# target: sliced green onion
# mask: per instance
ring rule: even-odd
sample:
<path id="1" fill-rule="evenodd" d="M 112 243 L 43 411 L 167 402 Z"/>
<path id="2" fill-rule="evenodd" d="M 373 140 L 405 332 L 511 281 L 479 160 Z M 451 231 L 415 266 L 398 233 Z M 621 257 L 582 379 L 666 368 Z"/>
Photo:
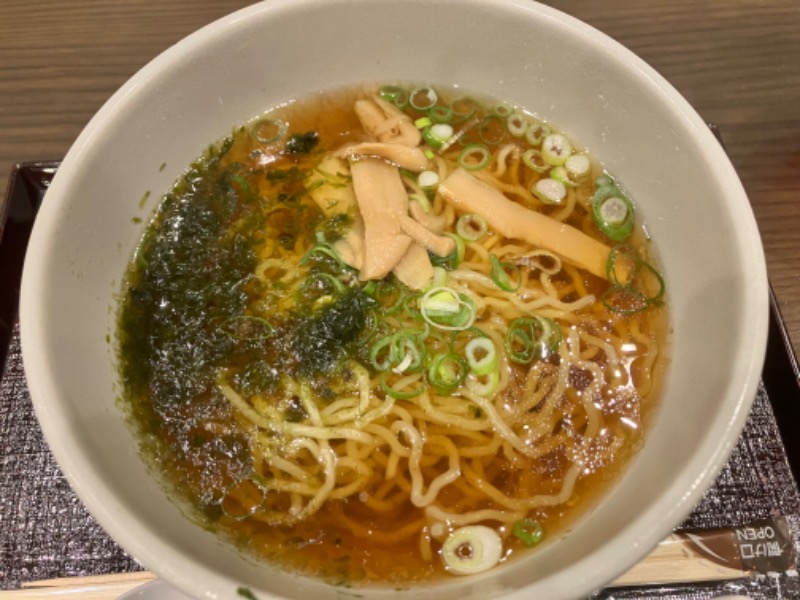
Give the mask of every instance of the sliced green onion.
<path id="1" fill-rule="evenodd" d="M 431 209 L 430 201 L 425 194 L 417 192 L 408 195 L 409 201 L 414 201 L 421 205 L 421 206 L 426 213 L 430 213 Z"/>
<path id="2" fill-rule="evenodd" d="M 402 310 L 405 315 L 412 319 L 417 320 L 421 318 L 419 307 L 419 301 L 422 295 L 420 292 L 415 291 L 411 292 L 406 292 L 402 301 Z"/>
<path id="3" fill-rule="evenodd" d="M 558 205 L 562 203 L 566 197 L 567 193 L 565 185 L 560 181 L 550 178 L 542 178 L 534 183 L 532 187 L 531 192 L 545 204 L 554 205 Z"/>
<path id="4" fill-rule="evenodd" d="M 419 174 L 417 181 L 420 187 L 424 189 L 431 189 L 439 184 L 439 176 L 437 172 L 428 170 L 429 171 L 424 171 Z"/>
<path id="5" fill-rule="evenodd" d="M 361 288 L 364 293 L 369 296 L 374 298 L 376 296 L 378 288 L 378 283 L 374 280 L 370 280 L 365 283 Z"/>
<path id="6" fill-rule="evenodd" d="M 380 339 L 371 347 L 369 356 L 371 365 L 378 371 L 386 371 L 390 370 L 392 361 L 392 335 L 387 335 Z"/>
<path id="7" fill-rule="evenodd" d="M 311 273 L 300 285 L 295 293 L 295 302 L 299 305 L 312 306 L 318 309 L 320 304 L 327 304 L 333 301 L 334 297 L 343 294 L 346 290 L 345 285 L 335 277 L 328 273 Z"/>
<path id="8" fill-rule="evenodd" d="M 616 186 L 615 181 L 609 175 L 604 173 L 604 174 L 599 176 L 595 181 L 595 184 L 597 188 L 608 186 Z"/>
<path id="9" fill-rule="evenodd" d="M 559 166 L 564 164 L 568 158 L 572 155 L 573 151 L 572 145 L 568 139 L 562 134 L 550 134 L 542 141 L 542 156 L 546 162 L 554 166 Z"/>
<path id="10" fill-rule="evenodd" d="M 430 259 L 434 266 L 441 266 L 448 270 L 455 270 L 463 260 L 466 250 L 464 241 L 460 236 L 447 232 L 444 235 L 454 240 L 455 244 L 453 251 L 445 257 L 441 257 L 435 254 L 429 253 Z"/>
<path id="11" fill-rule="evenodd" d="M 465 347 L 465 355 L 471 371 L 477 375 L 486 375 L 497 370 L 498 360 L 496 349 L 491 339 L 487 337 L 477 337 L 470 340 Z"/>
<path id="12" fill-rule="evenodd" d="M 612 289 L 625 289 L 630 288 L 636 291 L 635 295 L 629 293 L 627 298 L 621 296 L 617 299 L 624 302 L 617 302 L 618 306 L 626 303 L 632 306 L 638 305 L 635 297 L 640 296 L 649 304 L 657 304 L 662 301 L 665 291 L 665 284 L 662 276 L 652 265 L 640 257 L 635 248 L 625 244 L 621 244 L 613 247 L 609 253 L 606 265 L 606 273 Z M 654 293 L 646 294 L 652 287 L 656 287 Z"/>
<path id="13" fill-rule="evenodd" d="M 435 289 L 430 291 L 423 297 L 425 310 L 432 314 L 440 315 L 445 314 L 452 314 L 457 313 L 460 309 L 460 304 L 458 294 L 450 288 L 446 288 Z"/>
<path id="14" fill-rule="evenodd" d="M 529 168 L 539 173 L 545 173 L 551 166 L 545 162 L 539 150 L 531 148 L 522 153 L 522 162 Z"/>
<path id="15" fill-rule="evenodd" d="M 379 340 L 371 347 L 369 355 L 370 362 L 377 371 L 385 372 L 390 370 L 398 374 L 419 372 L 424 367 L 425 347 L 417 334 L 409 331 L 402 331 L 385 336 Z"/>
<path id="16" fill-rule="evenodd" d="M 432 160 L 435 158 L 435 154 L 432 150 L 428 149 L 424 149 L 423 152 L 426 157 L 428 160 Z"/>
<path id="17" fill-rule="evenodd" d="M 242 316 L 229 318 L 224 321 L 221 328 L 229 337 L 235 341 L 260 341 L 266 339 L 272 335 L 273 331 L 273 326 L 265 319 L 257 316 L 243 315 Z"/>
<path id="18" fill-rule="evenodd" d="M 495 566 L 502 557 L 503 549 L 502 540 L 495 530 L 483 525 L 469 525 L 453 531 L 445 541 L 441 550 L 441 555 L 446 569 L 450 572 L 460 575 L 468 575 L 483 572 Z"/>
<path id="19" fill-rule="evenodd" d="M 484 218 L 477 214 L 469 213 L 461 216 L 456 223 L 456 231 L 459 237 L 467 241 L 476 241 L 485 236 L 488 232 L 488 225 Z"/>
<path id="20" fill-rule="evenodd" d="M 437 266 L 433 266 L 433 273 L 432 283 L 431 287 L 442 287 L 446 285 L 447 277 L 447 272 L 444 268 Z"/>
<path id="21" fill-rule="evenodd" d="M 492 110 L 493 114 L 505 119 L 506 118 L 513 114 L 514 110 L 513 106 L 506 102 L 502 102 L 494 106 Z"/>
<path id="22" fill-rule="evenodd" d="M 428 114 L 434 123 L 449 123 L 453 117 L 453 110 L 449 107 L 442 105 L 437 105 L 432 107 L 428 110 Z"/>
<path id="23" fill-rule="evenodd" d="M 522 541 L 528 547 L 532 547 L 540 543 L 544 536 L 544 531 L 539 521 L 527 518 L 514 523 L 513 528 L 513 535 Z"/>
<path id="24" fill-rule="evenodd" d="M 515 292 L 520 288 L 522 281 L 521 272 L 519 266 L 512 263 L 501 262 L 494 253 L 489 255 L 491 266 L 490 277 L 497 287 L 502 290 L 511 293 Z M 516 280 L 513 283 L 509 277 L 509 270 Z"/>
<path id="25" fill-rule="evenodd" d="M 527 364 L 536 359 L 543 359 L 556 352 L 562 341 L 562 336 L 560 328 L 555 322 L 548 318 L 536 316 L 538 317 L 521 317 L 513 320 L 510 325 L 505 338 L 505 348 L 510 360 L 519 364 Z"/>
<path id="26" fill-rule="evenodd" d="M 457 354 L 452 352 L 436 355 L 432 360 L 428 370 L 428 381 L 436 390 L 440 395 L 445 396 L 449 394 L 463 383 L 468 373 L 468 366 L 462 357 Z"/>
<path id="27" fill-rule="evenodd" d="M 424 86 L 415 89 L 411 92 L 409 101 L 411 106 L 417 110 L 424 111 L 433 107 L 438 102 L 438 96 L 434 89 L 428 86 Z"/>
<path id="28" fill-rule="evenodd" d="M 602 233 L 611 239 L 617 241 L 623 241 L 631 235 L 635 223 L 634 211 L 631 201 L 614 185 L 605 185 L 597 189 L 591 200 L 592 214 L 595 224 Z"/>
<path id="29" fill-rule="evenodd" d="M 397 332 L 393 337 L 393 350 L 397 364 L 392 367 L 392 371 L 399 374 L 404 373 L 413 373 L 421 370 L 424 364 L 425 349 L 424 346 L 415 334 L 405 331 Z"/>
<path id="30" fill-rule="evenodd" d="M 633 314 L 643 311 L 649 307 L 650 303 L 644 294 L 633 286 L 629 285 L 625 286 L 613 286 L 608 288 L 603 294 L 601 298 L 603 305 L 611 312 L 627 316 Z"/>
<path id="31" fill-rule="evenodd" d="M 423 129 L 432 125 L 433 121 L 428 117 L 421 117 L 414 121 L 414 125 L 419 129 Z"/>
<path id="32" fill-rule="evenodd" d="M 464 121 L 472 117 L 478 110 L 480 106 L 474 99 L 468 96 L 464 96 L 453 100 L 450 104 L 450 108 L 455 119 L 460 122 Z"/>
<path id="33" fill-rule="evenodd" d="M 526 117 L 521 113 L 514 113 L 507 117 L 506 123 L 509 132 L 513 137 L 520 138 L 524 136 L 529 126 L 529 123 Z"/>
<path id="34" fill-rule="evenodd" d="M 602 221 L 613 226 L 617 226 L 626 221 L 629 213 L 628 204 L 621 198 L 616 196 L 612 196 L 601 202 L 599 210 Z"/>
<path id="35" fill-rule="evenodd" d="M 238 185 L 242 192 L 246 196 L 252 196 L 253 192 L 251 187 L 247 179 L 240 175 L 233 175 L 231 178 L 232 181 Z"/>
<path id="36" fill-rule="evenodd" d="M 423 129 L 422 134 L 424 141 L 434 148 L 441 148 L 443 144 L 449 141 L 453 137 L 454 133 L 453 127 L 451 125 L 443 123 L 440 123 L 428 126 Z"/>
<path id="37" fill-rule="evenodd" d="M 379 93 L 380 97 L 392 103 L 400 108 L 404 107 L 408 102 L 409 98 L 408 93 L 405 89 L 399 86 L 389 85 L 385 85 L 380 88 Z"/>
<path id="38" fill-rule="evenodd" d="M 572 187 L 576 184 L 571 178 L 569 173 L 565 167 L 566 166 L 557 166 L 559 167 L 554 167 L 550 170 L 549 175 L 550 178 L 557 181 L 561 183 L 566 187 Z"/>
<path id="39" fill-rule="evenodd" d="M 496 114 L 490 114 L 482 119 L 478 127 L 478 134 L 482 142 L 489 145 L 497 145 L 503 142 L 506 137 L 507 129 L 504 119 Z"/>
<path id="40" fill-rule="evenodd" d="M 264 118 L 256 121 L 250 128 L 250 135 L 257 141 L 266 144 L 274 143 L 282 138 L 286 133 L 288 126 L 286 122 L 276 120 L 269 118 Z"/>
<path id="41" fill-rule="evenodd" d="M 485 168 L 489 163 L 491 159 L 491 153 L 487 146 L 482 144 L 471 144 L 463 148 L 457 159 L 458 165 L 466 170 L 471 171 L 479 170 Z"/>
<path id="42" fill-rule="evenodd" d="M 564 166 L 569 176 L 571 181 L 578 182 L 583 182 L 590 176 L 592 164 L 588 156 L 584 154 L 572 154 L 565 162 Z"/>
<path id="43" fill-rule="evenodd" d="M 530 145 L 536 147 L 540 146 L 545 138 L 552 133 L 552 129 L 546 124 L 538 120 L 534 120 L 528 127 L 525 133 L 525 139 Z"/>
<path id="44" fill-rule="evenodd" d="M 428 324 L 439 329 L 448 330 L 462 330 L 471 327 L 475 319 L 475 307 L 471 300 L 466 296 L 450 288 L 442 286 L 432 288 L 425 293 L 420 300 L 419 306 L 421 315 Z"/>
<path id="45" fill-rule="evenodd" d="M 388 316 L 396 313 L 403 309 L 407 295 L 407 288 L 399 286 L 391 279 L 379 280 L 374 296 L 382 306 L 382 314 Z"/>
<path id="46" fill-rule="evenodd" d="M 341 267 L 345 267 L 347 266 L 342 259 L 338 251 L 331 245 L 323 241 L 319 241 L 307 251 L 301 259 L 298 264 L 302 266 L 305 265 L 313 259 L 319 254 L 330 257 Z"/>

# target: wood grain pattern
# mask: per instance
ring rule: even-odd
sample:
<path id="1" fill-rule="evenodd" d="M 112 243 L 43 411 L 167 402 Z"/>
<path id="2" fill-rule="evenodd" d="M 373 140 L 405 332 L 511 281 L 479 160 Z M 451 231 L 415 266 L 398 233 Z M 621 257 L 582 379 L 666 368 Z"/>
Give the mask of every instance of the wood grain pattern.
<path id="1" fill-rule="evenodd" d="M 647 61 L 676 87 L 706 120 L 716 123 L 723 133 L 728 153 L 747 190 L 764 240 L 770 278 L 776 292 L 794 347 L 800 349 L 800 270 L 798 266 L 800 216 L 800 4 L 795 0 L 602 0 L 549 0 L 547 4 L 580 18 L 621 42 Z M 0 176 L 5 180 L 14 162 L 61 158 L 93 114 L 124 81 L 156 55 L 192 31 L 247 4 L 244 0 L 83 0 L 79 3 L 65 0 L 0 0 Z"/>

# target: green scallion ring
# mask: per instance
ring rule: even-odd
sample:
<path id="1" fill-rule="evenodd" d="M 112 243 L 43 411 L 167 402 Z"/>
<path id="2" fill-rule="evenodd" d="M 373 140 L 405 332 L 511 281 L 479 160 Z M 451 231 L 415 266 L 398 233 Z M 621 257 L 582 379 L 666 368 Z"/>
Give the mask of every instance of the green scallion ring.
<path id="1" fill-rule="evenodd" d="M 370 349 L 369 357 L 372 367 L 381 372 L 387 371 L 391 368 L 392 356 L 392 335 L 387 335 L 376 342 Z"/>
<path id="2" fill-rule="evenodd" d="M 383 99 L 391 103 L 400 108 L 404 107 L 407 105 L 409 98 L 408 92 L 402 87 L 393 85 L 385 85 L 380 88 L 379 92 L 379 96 Z"/>
<path id="3" fill-rule="evenodd" d="M 435 355 L 430 365 L 428 371 L 428 381 L 436 390 L 441 395 L 448 395 L 463 383 L 468 373 L 468 366 L 463 358 L 458 354 L 451 352 Z"/>
<path id="4" fill-rule="evenodd" d="M 616 183 L 610 175 L 604 173 L 604 174 L 597 177 L 595 181 L 595 186 L 598 188 L 609 186 L 616 186 Z"/>
<path id="5" fill-rule="evenodd" d="M 488 225 L 484 218 L 477 214 L 469 213 L 461 216 L 456 223 L 456 231 L 458 236 L 467 241 L 477 241 L 484 237 L 488 232 Z"/>
<path id="6" fill-rule="evenodd" d="M 249 131 L 252 138 L 261 143 L 268 144 L 274 143 L 284 137 L 288 128 L 288 124 L 282 121 L 278 121 L 270 118 L 258 119 L 251 127 Z"/>
<path id="7" fill-rule="evenodd" d="M 635 219 L 633 206 L 630 200 L 614 185 L 605 185 L 597 189 L 591 200 L 592 216 L 595 224 L 602 233 L 614 241 L 623 241 L 629 237 L 633 230 Z"/>
<path id="8" fill-rule="evenodd" d="M 539 521 L 527 518 L 513 523 L 513 535 L 522 541 L 528 547 L 532 547 L 541 542 L 544 536 L 544 531 Z"/>
<path id="9" fill-rule="evenodd" d="M 514 107 L 506 102 L 501 102 L 493 107 L 492 112 L 495 115 L 503 119 L 507 118 L 514 113 Z"/>
<path id="10" fill-rule="evenodd" d="M 505 349 L 511 361 L 526 365 L 535 359 L 542 359 L 557 351 L 562 341 L 562 335 L 560 327 L 551 319 L 539 316 L 533 317 L 521 317 L 513 320 L 510 325 L 505 338 Z"/>
<path id="11" fill-rule="evenodd" d="M 512 322 L 506 334 L 505 341 L 505 348 L 510 360 L 519 364 L 529 364 L 536 356 L 534 343 L 536 338 L 536 323 L 532 319 L 520 318 Z"/>
<path id="12" fill-rule="evenodd" d="M 512 263 L 501 262 L 495 254 L 489 254 L 491 266 L 490 277 L 497 287 L 502 290 L 511 293 L 515 292 L 521 287 L 522 279 L 521 272 L 519 266 Z M 514 274 L 516 281 L 512 282 L 508 274 L 509 269 Z"/>
<path id="13" fill-rule="evenodd" d="M 584 182 L 590 177 L 592 165 L 591 160 L 586 154 L 574 154 L 568 158 L 564 166 L 570 181 L 579 182 Z"/>
<path id="14" fill-rule="evenodd" d="M 425 322 L 435 328 L 448 331 L 469 329 L 473 324 L 476 316 L 476 310 L 473 302 L 468 296 L 459 293 L 448 287 L 435 287 L 428 290 L 421 298 L 419 302 L 420 314 Z"/>
<path id="15" fill-rule="evenodd" d="M 450 107 L 442 105 L 437 105 L 432 107 L 428 111 L 428 115 L 434 123 L 449 123 L 453 118 L 453 111 Z"/>
<path id="16" fill-rule="evenodd" d="M 539 147 L 545 138 L 552 133 L 552 129 L 547 124 L 538 120 L 534 120 L 529 126 L 525 133 L 525 140 L 532 146 Z"/>
<path id="17" fill-rule="evenodd" d="M 507 117 L 506 123 L 509 133 L 516 138 L 520 138 L 524 136 L 530 124 L 524 114 L 516 112 Z"/>
<path id="18" fill-rule="evenodd" d="M 632 286 L 610 286 L 603 294 L 601 298 L 603 305 L 611 312 L 626 316 L 640 312 L 648 308 L 651 304 L 645 295 L 639 290 Z"/>
<path id="19" fill-rule="evenodd" d="M 414 89 L 409 96 L 409 102 L 412 108 L 421 111 L 426 111 L 436 105 L 438 99 L 438 95 L 432 87 L 427 86 L 423 86 Z"/>
<path id="20" fill-rule="evenodd" d="M 524 151 L 521 158 L 524 164 L 529 168 L 538 173 L 544 173 L 550 169 L 550 165 L 543 160 L 541 153 L 538 149 L 531 148 Z"/>
<path id="21" fill-rule="evenodd" d="M 454 131 L 451 125 L 444 123 L 438 123 L 424 127 L 422 131 L 423 140 L 432 147 L 438 149 L 440 148 L 453 137 Z"/>
<path id="22" fill-rule="evenodd" d="M 566 187 L 570 188 L 575 186 L 576 182 L 571 179 L 569 172 L 565 166 L 558 166 L 552 168 L 549 173 L 550 178 L 555 180 L 561 183 Z"/>
<path id="23" fill-rule="evenodd" d="M 464 240 L 458 235 L 447 232 L 445 232 L 444 235 L 451 238 L 455 243 L 455 247 L 451 253 L 444 257 L 440 257 L 434 254 L 430 254 L 430 259 L 433 265 L 436 266 L 442 267 L 448 270 L 455 270 L 463 260 L 466 250 Z"/>
<path id="24" fill-rule="evenodd" d="M 465 356 L 471 372 L 477 375 L 485 375 L 497 370 L 498 362 L 497 351 L 491 339 L 487 337 L 475 337 L 468 341 L 465 347 Z"/>
<path id="25" fill-rule="evenodd" d="M 623 288 L 633 285 L 650 304 L 659 304 L 663 298 L 665 291 L 665 284 L 662 276 L 651 264 L 644 260 L 634 248 L 626 244 L 619 244 L 611 248 L 606 264 L 606 276 L 612 287 Z M 650 276 L 655 282 L 657 289 L 655 293 L 651 295 L 646 294 L 637 284 L 643 277 Z M 620 268 L 624 270 L 622 278 L 618 272 Z"/>
<path id="26" fill-rule="evenodd" d="M 491 152 L 487 146 L 483 144 L 471 144 L 463 148 L 457 159 L 458 165 L 466 170 L 471 171 L 479 170 L 485 168 L 490 163 L 491 157 Z"/>
<path id="27" fill-rule="evenodd" d="M 484 117 L 478 126 L 478 135 L 482 142 L 491 146 L 498 145 L 506 139 L 507 129 L 505 119 L 495 114 L 491 114 Z"/>
<path id="28" fill-rule="evenodd" d="M 264 318 L 252 315 L 244 315 L 240 316 L 227 318 L 222 324 L 222 328 L 226 335 L 234 341 L 243 341 L 256 342 L 264 340 L 270 337 L 274 330 L 273 326 Z"/>
<path id="29" fill-rule="evenodd" d="M 416 334 L 408 331 L 401 331 L 394 334 L 392 342 L 393 362 L 397 363 L 391 369 L 397 373 L 412 373 L 420 371 L 423 368 L 425 360 L 425 347 Z"/>
<path id="30" fill-rule="evenodd" d="M 453 114 L 453 118 L 458 122 L 462 122 L 472 117 L 480 109 L 480 105 L 472 98 L 468 96 L 464 96 L 453 100 L 450 104 L 450 108 Z"/>
<path id="31" fill-rule="evenodd" d="M 318 242 L 307 251 L 301 259 L 298 264 L 302 266 L 306 265 L 310 261 L 318 254 L 332 258 L 343 270 L 347 266 L 342 259 L 338 251 L 330 244 L 323 241 Z"/>
<path id="32" fill-rule="evenodd" d="M 550 177 L 538 179 L 531 187 L 531 192 L 540 200 L 544 203 L 550 205 L 561 205 L 567 196 L 567 190 L 565 184 L 559 180 Z"/>
<path id="33" fill-rule="evenodd" d="M 295 304 L 308 306 L 316 303 L 322 300 L 329 301 L 345 292 L 346 288 L 344 284 L 331 274 L 322 272 L 316 272 L 308 275 L 297 289 L 295 293 Z"/>
<path id="34" fill-rule="evenodd" d="M 551 133 L 544 138 L 541 145 L 541 150 L 542 156 L 546 162 L 553 166 L 562 166 L 573 153 L 573 149 L 572 144 L 566 136 L 556 133 Z"/>

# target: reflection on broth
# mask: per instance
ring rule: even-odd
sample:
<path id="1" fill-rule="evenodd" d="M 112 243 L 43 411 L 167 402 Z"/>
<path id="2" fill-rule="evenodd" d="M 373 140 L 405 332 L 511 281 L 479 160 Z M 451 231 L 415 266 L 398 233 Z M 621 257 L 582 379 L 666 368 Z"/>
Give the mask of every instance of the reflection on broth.
<path id="1" fill-rule="evenodd" d="M 664 360 L 665 326 L 664 285 L 630 198 L 572 139 L 519 108 L 444 88 L 384 86 L 343 90 L 300 100 L 266 113 L 210 147 L 166 194 L 129 267 L 119 315 L 119 354 L 125 401 L 149 459 L 179 496 L 190 501 L 200 520 L 255 554 L 295 570 L 338 583 L 388 582 L 403 586 L 443 574 L 480 572 L 550 539 L 607 487 L 641 443 Z"/>

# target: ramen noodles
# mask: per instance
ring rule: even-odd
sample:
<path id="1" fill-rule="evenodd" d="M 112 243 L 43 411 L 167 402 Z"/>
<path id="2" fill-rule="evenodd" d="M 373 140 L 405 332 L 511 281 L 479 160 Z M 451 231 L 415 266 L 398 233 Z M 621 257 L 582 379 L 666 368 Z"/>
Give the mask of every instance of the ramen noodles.
<path id="1" fill-rule="evenodd" d="M 343 584 L 378 582 L 405 585 L 434 577 L 482 572 L 548 540 L 611 483 L 641 443 L 665 355 L 664 284 L 634 203 L 623 187 L 570 137 L 522 108 L 444 88 L 389 85 L 325 93 L 268 111 L 208 148 L 164 197 L 129 266 L 119 316 L 119 356 L 126 408 L 141 437 L 143 451 L 177 495 L 191 504 L 194 518 L 254 553 L 286 568 Z"/>

